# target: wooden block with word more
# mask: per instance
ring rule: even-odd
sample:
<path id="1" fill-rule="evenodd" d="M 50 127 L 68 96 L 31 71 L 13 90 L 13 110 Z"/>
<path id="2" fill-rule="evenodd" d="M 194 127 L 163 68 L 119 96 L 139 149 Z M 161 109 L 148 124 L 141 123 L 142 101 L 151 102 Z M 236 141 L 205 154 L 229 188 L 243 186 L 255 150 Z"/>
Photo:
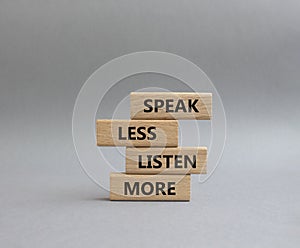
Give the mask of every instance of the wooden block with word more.
<path id="1" fill-rule="evenodd" d="M 131 114 L 131 119 L 186 119 L 207 120 L 211 120 L 212 110 L 212 93 L 199 93 L 163 92 L 133 92 L 130 94 Z"/>
<path id="2" fill-rule="evenodd" d="M 149 200 L 154 201 L 154 200 L 167 201 L 190 201 L 190 175 L 130 175 L 122 173 L 111 173 L 110 178 L 110 200 L 141 200 L 145 201 Z"/>
<path id="3" fill-rule="evenodd" d="M 176 148 L 126 148 L 126 173 L 129 174 L 206 174 L 207 151 L 207 147 L 178 147 Z"/>
<path id="4" fill-rule="evenodd" d="M 156 120 L 97 120 L 96 126 L 97 132 L 97 146 L 142 146 L 147 147 L 151 146 L 162 147 L 177 147 L 178 143 L 178 122 L 174 120 L 160 120 L 162 121 Z"/>

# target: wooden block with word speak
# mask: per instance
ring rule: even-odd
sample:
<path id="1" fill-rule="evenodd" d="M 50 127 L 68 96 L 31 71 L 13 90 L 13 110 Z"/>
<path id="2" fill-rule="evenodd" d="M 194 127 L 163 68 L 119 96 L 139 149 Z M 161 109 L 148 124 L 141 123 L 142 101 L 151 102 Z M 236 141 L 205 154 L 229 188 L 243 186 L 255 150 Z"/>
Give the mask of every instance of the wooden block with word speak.
<path id="1" fill-rule="evenodd" d="M 176 148 L 126 148 L 126 173 L 129 174 L 206 174 L 207 151 L 207 147 L 178 147 Z"/>
<path id="2" fill-rule="evenodd" d="M 140 146 L 147 147 L 151 146 L 158 147 L 177 147 L 178 143 L 178 122 L 174 120 L 133 120 L 97 120 L 96 126 L 97 132 L 97 146 Z"/>
<path id="3" fill-rule="evenodd" d="M 149 200 L 154 201 L 154 200 L 165 201 L 190 201 L 190 175 L 130 175 L 122 173 L 111 173 L 110 178 L 110 200 L 141 200 L 145 201 Z"/>
<path id="4" fill-rule="evenodd" d="M 132 92 L 130 95 L 131 115 L 131 119 L 186 119 L 207 120 L 211 120 L 212 110 L 212 93 L 195 93 L 189 92 L 185 93 L 177 92 Z"/>

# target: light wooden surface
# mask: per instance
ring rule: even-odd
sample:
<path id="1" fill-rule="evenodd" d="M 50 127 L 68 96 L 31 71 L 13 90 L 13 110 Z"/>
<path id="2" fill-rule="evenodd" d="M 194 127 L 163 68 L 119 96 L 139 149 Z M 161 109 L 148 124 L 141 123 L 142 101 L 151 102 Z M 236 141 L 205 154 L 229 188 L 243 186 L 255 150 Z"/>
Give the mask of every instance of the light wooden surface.
<path id="1" fill-rule="evenodd" d="M 174 120 L 106 120 L 97 120 L 96 126 L 97 134 L 97 146 L 133 146 L 137 147 L 140 146 L 147 147 L 151 146 L 162 147 L 178 147 L 178 122 Z"/>
<path id="2" fill-rule="evenodd" d="M 130 101 L 131 119 L 188 119 L 207 120 L 211 119 L 212 113 L 212 93 L 199 93 L 163 92 L 132 92 L 130 95 Z M 158 108 L 155 111 L 155 105 Z"/>
<path id="3" fill-rule="evenodd" d="M 174 201 L 190 201 L 190 175 L 130 175 L 122 173 L 111 173 L 110 178 L 110 200 L 141 200 L 145 201 L 149 200 Z"/>
<path id="4" fill-rule="evenodd" d="M 197 174 L 206 174 L 207 151 L 207 147 L 178 147 L 176 148 L 126 148 L 126 173 L 131 174 Z"/>

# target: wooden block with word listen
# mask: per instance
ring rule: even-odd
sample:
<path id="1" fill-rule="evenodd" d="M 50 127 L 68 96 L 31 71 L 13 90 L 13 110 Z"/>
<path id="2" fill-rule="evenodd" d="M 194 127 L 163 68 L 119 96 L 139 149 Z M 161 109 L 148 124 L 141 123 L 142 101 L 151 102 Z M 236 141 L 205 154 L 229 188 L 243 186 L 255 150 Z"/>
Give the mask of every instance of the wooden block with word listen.
<path id="1" fill-rule="evenodd" d="M 178 143 L 178 122 L 174 120 L 159 120 L 97 120 L 96 126 L 97 132 L 97 146 L 142 146 L 147 147 L 151 146 L 162 147 L 177 147 Z"/>
<path id="2" fill-rule="evenodd" d="M 206 174 L 207 151 L 207 147 L 178 147 L 176 148 L 126 148 L 126 173 L 129 174 Z"/>
<path id="3" fill-rule="evenodd" d="M 110 200 L 141 200 L 145 201 L 149 200 L 174 201 L 190 201 L 190 175 L 130 175 L 122 173 L 111 173 L 110 178 Z"/>
<path id="4" fill-rule="evenodd" d="M 211 120 L 212 110 L 212 93 L 199 93 L 163 92 L 131 92 L 130 97 L 131 119 L 186 119 L 207 120 Z"/>

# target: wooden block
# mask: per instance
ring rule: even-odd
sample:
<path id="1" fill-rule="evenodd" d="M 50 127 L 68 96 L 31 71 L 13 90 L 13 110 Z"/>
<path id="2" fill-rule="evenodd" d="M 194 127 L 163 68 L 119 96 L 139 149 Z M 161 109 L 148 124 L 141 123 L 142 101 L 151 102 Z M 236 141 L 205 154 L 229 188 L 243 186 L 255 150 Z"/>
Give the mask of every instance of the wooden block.
<path id="1" fill-rule="evenodd" d="M 110 200 L 148 200 L 177 201 L 190 201 L 190 175 L 130 175 L 122 173 L 111 173 L 110 178 Z"/>
<path id="2" fill-rule="evenodd" d="M 97 120 L 96 126 L 97 132 L 97 146 L 140 146 L 149 147 L 147 146 L 177 147 L 178 143 L 178 122 L 173 120 L 174 121 L 170 121 L 163 120 L 159 121 L 155 120 Z"/>
<path id="3" fill-rule="evenodd" d="M 126 148 L 126 173 L 129 174 L 194 174 L 206 174 L 207 147 L 179 147 L 177 148 Z"/>
<path id="4" fill-rule="evenodd" d="M 186 119 L 209 120 L 211 119 L 212 111 L 212 93 L 199 93 L 163 92 L 133 92 L 130 94 L 131 114 L 131 119 Z"/>

